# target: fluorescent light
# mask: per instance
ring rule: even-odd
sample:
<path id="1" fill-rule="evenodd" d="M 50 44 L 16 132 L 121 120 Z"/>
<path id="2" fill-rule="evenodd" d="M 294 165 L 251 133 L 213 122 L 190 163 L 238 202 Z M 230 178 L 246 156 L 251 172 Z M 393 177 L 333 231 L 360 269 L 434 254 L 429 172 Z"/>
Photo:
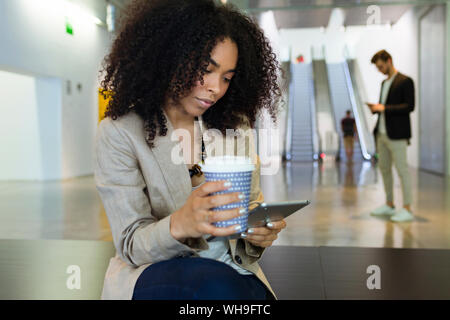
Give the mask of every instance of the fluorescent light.
<path id="1" fill-rule="evenodd" d="M 65 13 L 68 17 L 80 22 L 85 23 L 94 23 L 98 25 L 100 25 L 104 24 L 101 20 L 86 9 L 80 6 L 68 1 L 64 0 L 65 4 Z"/>
<path id="2" fill-rule="evenodd" d="M 94 23 L 98 25 L 106 25 L 103 21 L 90 12 L 87 8 L 80 6 L 70 1 L 66 0 L 42 0 L 40 1 L 43 6 L 47 6 L 46 10 L 50 10 L 55 13 L 63 15 L 73 22 L 77 23 L 90 24 Z"/>
<path id="3" fill-rule="evenodd" d="M 107 17 L 106 19 L 108 31 L 111 32 L 115 31 L 115 6 L 110 3 L 107 3 Z"/>

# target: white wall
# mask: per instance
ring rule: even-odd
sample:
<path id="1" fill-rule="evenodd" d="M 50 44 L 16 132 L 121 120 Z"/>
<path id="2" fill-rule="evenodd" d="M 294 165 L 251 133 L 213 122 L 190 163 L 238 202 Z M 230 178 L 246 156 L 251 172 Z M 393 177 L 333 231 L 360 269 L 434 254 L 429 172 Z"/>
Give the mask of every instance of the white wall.
<path id="1" fill-rule="evenodd" d="M 299 54 L 303 55 L 306 63 L 311 62 L 312 58 L 311 48 L 314 50 L 314 59 L 322 58 L 322 47 L 325 47 L 326 59 L 328 63 L 343 62 L 343 54 L 346 44 L 351 46 L 359 40 L 365 28 L 363 27 L 348 27 L 345 32 L 340 29 L 325 29 L 315 28 L 293 29 L 280 29 L 281 45 L 285 47 L 290 47 L 291 53 L 292 63 Z"/>
<path id="2" fill-rule="evenodd" d="M 0 170 L 0 180 L 37 180 L 58 179 L 61 171 L 61 94 L 61 82 L 55 78 L 37 78 L 30 76 L 0 71 L 0 114 L 5 116 L 0 117 L 0 149 L 3 155 Z"/>
<path id="3" fill-rule="evenodd" d="M 269 113 L 264 109 L 259 124 L 259 128 L 270 129 L 272 137 L 274 140 L 266 146 L 268 150 L 262 151 L 262 142 L 258 140 L 259 148 L 258 152 L 263 153 L 267 156 L 270 156 L 270 162 L 272 162 L 280 164 L 281 159 L 284 149 L 286 137 L 286 111 L 287 106 L 284 102 L 280 102 L 280 111 L 277 117 L 276 125 L 273 124 Z M 282 47 L 280 44 L 281 39 L 276 24 L 274 16 L 272 11 L 269 11 L 262 14 L 260 18 L 259 25 L 264 31 L 265 36 L 269 39 L 274 52 L 280 64 L 286 57 L 286 52 L 282 52 Z M 276 139 L 272 136 L 277 135 Z M 282 85 L 282 81 L 280 81 L 280 85 Z M 285 100 L 288 97 L 284 96 Z"/>
<path id="4" fill-rule="evenodd" d="M 292 59 L 296 58 L 299 54 L 303 54 L 307 63 L 312 60 L 311 48 L 314 48 L 314 52 L 319 52 L 325 45 L 326 59 L 328 63 L 340 62 L 344 60 L 344 51 L 346 46 L 351 57 L 356 58 L 361 71 L 368 99 L 375 102 L 379 99 L 380 86 L 384 76 L 380 74 L 370 62 L 373 54 L 379 50 L 384 49 L 391 53 L 396 68 L 401 72 L 411 77 L 415 81 L 416 95 L 416 110 L 411 114 L 412 128 L 412 134 L 411 145 L 408 149 L 408 161 L 411 166 L 418 167 L 419 161 L 418 130 L 419 130 L 418 115 L 419 104 L 418 95 L 418 19 L 423 10 L 414 8 L 405 13 L 391 29 L 384 26 L 375 27 L 359 26 L 350 26 L 343 30 L 339 28 L 333 30 L 327 29 L 322 31 L 318 28 L 304 29 L 280 29 L 281 46 L 290 47 L 292 51 Z M 367 118 L 370 129 L 374 127 L 377 117 L 367 113 Z"/>
<path id="5" fill-rule="evenodd" d="M 371 30 L 366 33 L 354 47 L 355 52 L 367 91 L 368 97 L 371 101 L 378 101 L 380 90 L 380 83 L 384 76 L 377 72 L 376 67 L 369 62 L 375 52 L 382 49 L 386 49 L 392 56 L 395 67 L 401 72 L 409 76 L 413 79 L 415 85 L 416 103 L 414 112 L 410 114 L 412 129 L 412 135 L 411 144 L 408 149 L 408 161 L 411 166 L 419 168 L 419 128 L 418 113 L 420 100 L 418 96 L 419 88 L 419 17 L 423 10 L 411 9 L 404 14 L 398 22 L 394 25 L 390 31 L 384 30 Z M 373 128 L 375 126 L 376 118 L 374 115 L 370 120 Z"/>
<path id="6" fill-rule="evenodd" d="M 73 20 L 74 36 L 68 35 L 65 30 L 65 18 L 64 14 L 54 9 L 54 1 L 60 0 L 0 0 L 0 70 L 25 74 L 38 78 L 37 83 L 53 77 L 53 81 L 60 82 L 60 91 L 53 91 L 53 100 L 60 96 L 61 104 L 61 109 L 58 121 L 62 129 L 60 134 L 61 144 L 59 174 L 53 178 L 58 179 L 93 174 L 92 159 L 98 112 L 97 107 L 98 70 L 102 59 L 109 49 L 112 35 L 104 28 L 91 23 L 79 23 Z M 24 110 L 32 110 L 39 107 L 36 111 L 39 116 L 43 110 L 40 104 L 32 104 L 32 96 L 29 91 L 22 91 L 29 96 L 26 102 L 29 106 L 23 106 Z M 98 0 L 84 0 L 79 3 L 95 8 L 96 15 L 100 17 L 104 16 Z M 6 90 L 17 90 L 12 83 L 7 85 Z M 71 95 L 67 91 L 67 81 L 71 82 Z M 28 90 L 32 88 L 32 80 L 28 79 Z M 78 83 L 82 85 L 82 90 L 78 91 L 76 87 Z"/>

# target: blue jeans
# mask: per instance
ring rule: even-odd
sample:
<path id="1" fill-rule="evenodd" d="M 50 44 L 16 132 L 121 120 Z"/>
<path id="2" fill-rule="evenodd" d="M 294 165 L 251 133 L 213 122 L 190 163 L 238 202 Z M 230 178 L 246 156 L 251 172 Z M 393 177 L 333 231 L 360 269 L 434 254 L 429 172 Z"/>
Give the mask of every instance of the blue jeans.
<path id="1" fill-rule="evenodd" d="M 135 286 L 132 300 L 267 300 L 274 299 L 273 295 L 259 279 L 254 275 L 241 275 L 229 265 L 212 259 L 193 257 L 183 258 L 179 257 L 153 264 L 146 268 L 139 277 Z"/>

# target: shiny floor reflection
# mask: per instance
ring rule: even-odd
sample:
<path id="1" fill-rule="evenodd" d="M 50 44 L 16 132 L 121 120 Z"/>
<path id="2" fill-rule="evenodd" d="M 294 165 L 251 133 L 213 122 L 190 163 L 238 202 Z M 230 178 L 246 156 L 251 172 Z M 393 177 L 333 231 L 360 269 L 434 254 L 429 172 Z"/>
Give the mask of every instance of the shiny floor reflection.
<path id="1" fill-rule="evenodd" d="M 326 162 L 320 165 L 316 163 L 289 163 L 280 170 L 276 176 L 262 176 L 262 186 L 267 202 L 280 200 L 309 199 L 313 202 L 310 206 L 286 219 L 288 225 L 285 231 L 281 233 L 275 244 L 282 245 L 313 246 L 346 246 L 369 247 L 410 248 L 450 248 L 450 189 L 449 191 L 450 179 L 413 169 L 410 170 L 412 176 L 414 221 L 406 223 L 393 223 L 387 218 L 369 216 L 371 209 L 383 204 L 385 200 L 381 176 L 377 168 L 369 162 L 342 163 Z M 395 173 L 394 185 L 395 203 L 397 208 L 402 207 L 402 198 L 399 178 Z"/>
<path id="2" fill-rule="evenodd" d="M 321 165 L 314 163 L 289 163 L 282 166 L 275 176 L 262 176 L 261 181 L 263 192 L 267 202 L 298 199 L 308 199 L 312 201 L 311 205 L 286 219 L 288 226 L 274 243 L 279 245 L 318 246 L 392 247 L 397 248 L 450 248 L 450 180 L 442 177 L 417 170 L 411 169 L 413 192 L 413 208 L 416 219 L 411 223 L 392 223 L 388 219 L 371 217 L 369 213 L 371 209 L 384 203 L 385 199 L 382 185 L 381 176 L 376 167 L 367 162 L 350 164 L 344 163 L 325 162 Z M 92 175 L 60 182 L 0 182 L 0 239 L 63 239 L 112 240 L 109 224 L 96 190 Z M 394 187 L 397 208 L 402 205 L 400 183 L 396 175 Z"/>

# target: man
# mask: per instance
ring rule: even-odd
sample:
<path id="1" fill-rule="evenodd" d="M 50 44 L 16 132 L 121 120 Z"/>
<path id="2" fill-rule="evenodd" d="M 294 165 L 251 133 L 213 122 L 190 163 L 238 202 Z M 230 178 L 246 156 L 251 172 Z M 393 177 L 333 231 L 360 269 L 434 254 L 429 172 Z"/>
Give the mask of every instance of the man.
<path id="1" fill-rule="evenodd" d="M 379 166 L 382 176 L 387 199 L 386 204 L 372 211 L 371 215 L 391 215 L 391 221 L 398 222 L 409 221 L 413 220 L 413 215 L 411 211 L 411 184 L 407 161 L 407 146 L 411 137 L 411 127 L 409 115 L 414 109 L 415 100 L 414 95 L 414 84 L 412 79 L 402 74 L 396 70 L 393 64 L 391 55 L 386 50 L 381 50 L 374 55 L 371 62 L 376 65 L 377 69 L 388 77 L 382 82 L 380 98 L 380 103 L 376 104 L 367 103 L 373 113 L 377 113 L 379 116 L 374 132 L 379 158 Z M 396 213 L 393 200 L 393 186 L 392 163 L 396 168 L 401 182 L 404 207 Z"/>
<path id="2" fill-rule="evenodd" d="M 341 124 L 341 128 L 343 132 L 344 140 L 344 145 L 346 153 L 347 161 L 351 162 L 353 158 L 354 144 L 354 137 L 356 130 L 356 126 L 355 119 L 351 117 L 351 111 L 347 109 L 346 113 L 346 117 L 342 119 Z"/>

